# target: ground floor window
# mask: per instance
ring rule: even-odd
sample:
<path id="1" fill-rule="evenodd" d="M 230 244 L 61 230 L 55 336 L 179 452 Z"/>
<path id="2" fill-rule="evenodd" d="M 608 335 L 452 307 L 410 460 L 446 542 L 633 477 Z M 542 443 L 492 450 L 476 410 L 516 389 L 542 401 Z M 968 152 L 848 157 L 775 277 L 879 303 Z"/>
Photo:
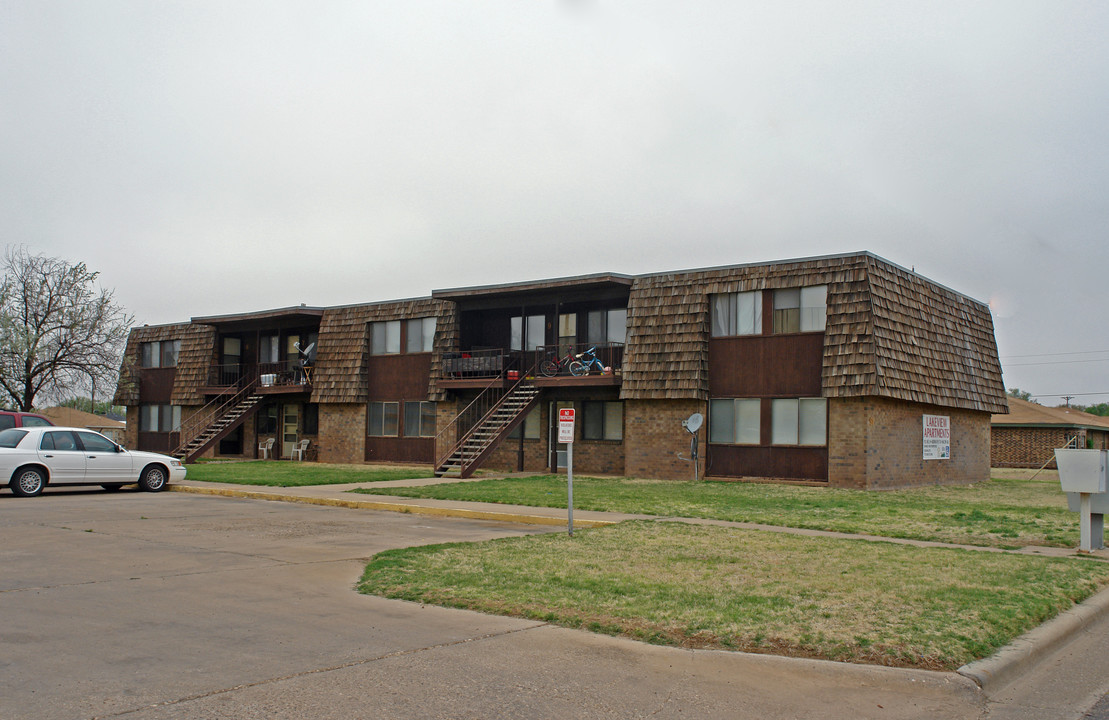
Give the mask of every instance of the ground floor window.
<path id="1" fill-rule="evenodd" d="M 526 415 L 523 423 L 512 430 L 508 437 L 511 439 L 519 439 L 522 433 L 524 439 L 535 440 L 540 439 L 541 425 L 540 409 L 536 406 Z"/>
<path id="2" fill-rule="evenodd" d="M 378 437 L 393 437 L 398 435 L 399 402 L 370 402 L 368 406 L 368 435 Z"/>
<path id="3" fill-rule="evenodd" d="M 774 399 L 771 403 L 772 424 L 771 433 L 771 442 L 775 445 L 797 445 L 818 446 L 827 445 L 827 404 L 825 398 L 802 398 L 798 399 Z"/>
<path id="4" fill-rule="evenodd" d="M 176 432 L 180 430 L 181 420 L 181 407 L 168 405 L 140 405 L 139 430 L 143 432 Z"/>
<path id="5" fill-rule="evenodd" d="M 617 441 L 623 439 L 623 403 L 618 401 L 612 402 L 596 402 L 588 401 L 583 403 L 582 436 L 583 440 L 612 440 Z"/>
<path id="6" fill-rule="evenodd" d="M 434 402 L 424 401 L 407 401 L 405 405 L 405 415 L 404 436 L 409 437 L 435 437 L 436 431 L 436 408 Z"/>
<path id="7" fill-rule="evenodd" d="M 721 444 L 739 444 L 758 445 L 761 441 L 761 400 L 756 398 L 711 399 L 709 409 L 709 442 Z"/>

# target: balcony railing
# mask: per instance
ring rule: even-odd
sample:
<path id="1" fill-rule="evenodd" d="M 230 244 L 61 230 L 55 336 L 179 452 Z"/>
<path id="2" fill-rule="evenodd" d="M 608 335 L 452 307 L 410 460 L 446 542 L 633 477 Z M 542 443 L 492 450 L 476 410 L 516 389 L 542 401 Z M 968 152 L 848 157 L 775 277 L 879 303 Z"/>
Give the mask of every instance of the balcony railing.
<path id="1" fill-rule="evenodd" d="M 460 352 L 444 352 L 443 371 L 448 379 L 490 379 L 503 376 L 507 372 L 513 370 L 520 372 L 524 367 L 525 353 L 500 349 L 485 349 Z"/>
<path id="2" fill-rule="evenodd" d="M 581 375 L 617 374 L 621 370 L 624 351 L 624 343 L 581 343 L 573 345 L 566 344 L 542 346 L 535 351 L 535 364 L 542 377 L 573 376 L 572 366 L 575 361 L 583 365 L 576 368 Z"/>
<path id="3" fill-rule="evenodd" d="M 304 368 L 298 359 L 273 363 L 258 363 L 257 365 L 245 367 L 238 364 L 215 365 L 210 367 L 209 376 L 209 385 L 217 387 L 228 387 L 238 385 L 241 381 L 259 377 L 259 387 L 300 386 L 310 385 L 312 367 Z"/>

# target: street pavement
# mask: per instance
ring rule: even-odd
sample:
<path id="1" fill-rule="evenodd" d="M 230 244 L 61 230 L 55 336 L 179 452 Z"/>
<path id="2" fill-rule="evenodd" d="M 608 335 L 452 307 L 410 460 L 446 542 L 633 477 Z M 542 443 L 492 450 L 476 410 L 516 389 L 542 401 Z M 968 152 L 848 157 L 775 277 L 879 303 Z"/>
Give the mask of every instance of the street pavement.
<path id="1" fill-rule="evenodd" d="M 1043 653 L 1003 686 L 980 688 L 967 676 L 735 653 L 664 648 L 527 621 L 363 596 L 352 590 L 369 556 L 392 547 L 562 531 L 556 512 L 520 511 L 546 520 L 521 521 L 514 508 L 427 504 L 396 498 L 401 513 L 343 505 L 343 488 L 249 490 L 192 483 L 177 490 L 250 494 L 228 498 L 182 492 L 153 495 L 135 492 L 51 491 L 29 500 L 0 495 L 0 718 L 128 718 L 136 720 L 171 718 L 679 718 L 1078 718 L 1097 709 L 1109 686 L 1102 659 L 1109 635 L 1109 620 L 1096 612 L 1053 653 Z M 603 523 L 620 518 L 575 512 L 575 523 Z M 359 495 L 374 504 L 395 502 Z M 296 502 L 266 502 L 264 495 Z"/>

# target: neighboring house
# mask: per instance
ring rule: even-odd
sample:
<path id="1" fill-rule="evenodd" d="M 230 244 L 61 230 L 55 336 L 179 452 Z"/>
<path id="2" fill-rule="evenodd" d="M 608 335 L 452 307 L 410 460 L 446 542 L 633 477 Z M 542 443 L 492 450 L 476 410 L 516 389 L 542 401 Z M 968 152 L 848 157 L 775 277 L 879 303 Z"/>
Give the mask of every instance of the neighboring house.
<path id="1" fill-rule="evenodd" d="M 690 437 L 681 422 L 698 412 L 708 420 L 698 432 L 702 476 L 782 479 L 857 488 L 972 482 L 989 477 L 990 415 L 1007 411 L 991 317 L 987 306 L 869 253 L 854 254 L 637 276 L 607 274 L 435 291 L 431 297 L 330 308 L 300 306 L 255 313 L 193 318 L 189 323 L 136 328 L 131 332 L 116 402 L 128 406 L 128 441 L 139 448 L 199 455 L 258 457 L 258 444 L 274 437 L 274 456 L 289 457 L 300 439 L 324 462 L 417 462 L 466 476 L 478 466 L 506 470 L 554 470 L 565 465 L 565 448 L 556 442 L 559 409 L 576 409 L 574 469 L 584 472 L 681 479 L 691 478 Z M 605 372 L 547 377 L 536 370 L 543 359 L 593 348 Z M 319 348 L 307 368 L 295 346 Z"/>
<path id="2" fill-rule="evenodd" d="M 124 443 L 125 437 L 126 423 L 102 416 L 67 407 L 55 407 L 39 411 L 58 426 L 87 428 L 98 432 L 118 443 Z"/>
<path id="3" fill-rule="evenodd" d="M 1109 449 L 1109 418 L 1095 415 L 1066 407 L 1051 408 L 1015 398 L 1009 398 L 1009 414 L 992 417 L 991 462 L 994 467 L 1055 468 L 1054 449 L 1067 447 Z"/>

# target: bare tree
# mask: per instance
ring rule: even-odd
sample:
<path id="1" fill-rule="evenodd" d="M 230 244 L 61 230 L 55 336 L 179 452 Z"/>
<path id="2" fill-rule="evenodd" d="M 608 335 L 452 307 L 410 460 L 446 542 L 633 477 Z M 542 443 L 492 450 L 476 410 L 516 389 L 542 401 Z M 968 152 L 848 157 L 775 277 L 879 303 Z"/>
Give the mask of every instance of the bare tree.
<path id="1" fill-rule="evenodd" d="M 114 302 L 114 292 L 100 288 L 97 282 L 98 272 L 89 271 L 84 263 L 71 264 L 61 259 L 32 254 L 24 247 L 8 247 L 4 255 L 4 274 L 0 289 L 0 387 L 17 409 L 30 412 L 38 395 L 57 396 L 75 387 L 82 387 L 92 379 L 101 387 L 111 387 L 120 367 L 120 359 L 133 318 Z"/>

